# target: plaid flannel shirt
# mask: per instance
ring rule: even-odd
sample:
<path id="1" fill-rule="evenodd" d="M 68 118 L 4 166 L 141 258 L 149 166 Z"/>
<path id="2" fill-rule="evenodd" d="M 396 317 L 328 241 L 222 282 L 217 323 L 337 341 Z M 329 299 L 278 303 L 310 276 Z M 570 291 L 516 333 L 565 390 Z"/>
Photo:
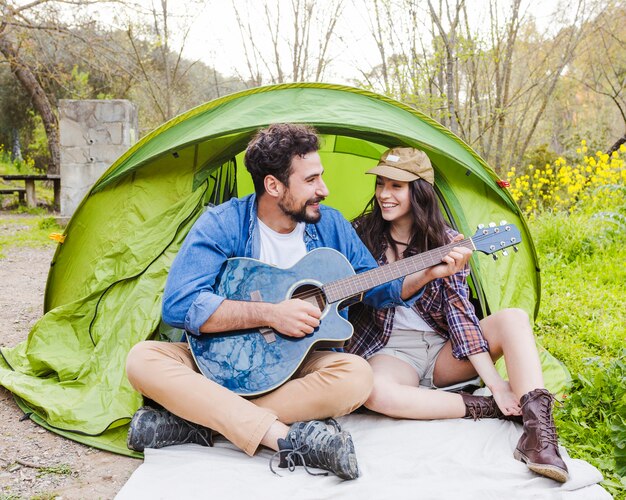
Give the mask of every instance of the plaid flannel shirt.
<path id="1" fill-rule="evenodd" d="M 463 270 L 449 277 L 436 279 L 425 285 L 423 295 L 411 306 L 436 333 L 451 341 L 453 356 L 458 359 L 467 359 L 467 356 L 489 351 L 489 346 L 482 333 L 474 307 L 469 300 L 469 289 L 466 279 L 470 268 L 466 266 Z M 368 359 L 388 343 L 393 327 L 395 308 L 377 309 L 359 302 L 349 308 L 349 318 L 354 327 L 354 333 L 346 348 L 348 352 L 356 354 Z M 379 265 L 387 264 L 385 250 L 378 258 Z M 458 233 L 449 228 L 447 232 L 450 240 Z"/>

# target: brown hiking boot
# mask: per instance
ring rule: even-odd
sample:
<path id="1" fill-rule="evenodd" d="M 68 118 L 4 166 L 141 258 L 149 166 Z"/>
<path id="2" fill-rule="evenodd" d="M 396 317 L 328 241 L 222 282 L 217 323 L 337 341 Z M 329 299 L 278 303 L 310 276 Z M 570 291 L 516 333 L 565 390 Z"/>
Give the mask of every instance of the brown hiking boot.
<path id="1" fill-rule="evenodd" d="M 536 389 L 521 397 L 523 424 L 523 433 L 514 452 L 514 458 L 523 462 L 534 472 L 551 478 L 562 483 L 568 480 L 568 469 L 559 452 L 556 431 L 552 413 L 552 407 L 554 399 L 553 395 L 545 389 Z"/>
<path id="2" fill-rule="evenodd" d="M 514 421 L 518 423 L 522 423 L 522 417 L 518 415 L 504 415 L 498 406 L 493 396 L 477 396 L 461 392 L 460 394 L 466 407 L 466 413 L 464 418 L 472 418 L 476 420 L 483 418 L 495 418 Z"/>

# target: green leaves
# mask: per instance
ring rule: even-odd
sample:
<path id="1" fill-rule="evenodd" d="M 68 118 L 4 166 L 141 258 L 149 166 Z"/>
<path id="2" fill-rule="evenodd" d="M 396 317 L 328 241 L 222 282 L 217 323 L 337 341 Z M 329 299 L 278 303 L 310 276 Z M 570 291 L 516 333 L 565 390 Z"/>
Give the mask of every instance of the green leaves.
<path id="1" fill-rule="evenodd" d="M 579 203 L 575 212 L 542 212 L 531 224 L 531 230 L 538 252 L 542 273 L 542 304 L 535 328 L 539 340 L 543 346 L 566 365 L 573 375 L 573 381 L 562 405 L 556 409 L 555 415 L 560 440 L 572 457 L 583 459 L 600 469 L 605 478 L 602 485 L 617 498 L 626 498 L 626 348 L 626 310 L 624 306 L 624 284 L 626 280 L 626 234 L 621 225 L 624 214 L 624 190 L 622 184 L 594 193 L 594 198 Z"/>
<path id="2" fill-rule="evenodd" d="M 598 358 L 589 359 L 586 368 L 575 376 L 570 391 L 563 404 L 556 412 L 559 435 L 572 456 L 586 460 L 602 470 L 606 480 L 603 485 L 614 493 L 626 491 L 626 483 L 623 478 L 626 474 L 626 350 L 619 358 L 606 363 Z"/>
<path id="3" fill-rule="evenodd" d="M 616 471 L 618 475 L 622 476 L 622 481 L 626 487 L 626 388 L 625 390 L 626 383 L 625 370 L 622 370 L 622 377 L 620 389 L 621 393 L 621 399 L 617 401 L 616 408 L 616 413 L 611 422 L 611 437 L 615 447 L 614 452 L 616 464 Z M 622 361 L 622 368 L 624 368 L 624 362 Z"/>
<path id="4" fill-rule="evenodd" d="M 616 473 L 626 479 L 626 419 L 617 416 L 616 421 L 611 427 L 613 441 L 615 445 L 615 449 Z"/>

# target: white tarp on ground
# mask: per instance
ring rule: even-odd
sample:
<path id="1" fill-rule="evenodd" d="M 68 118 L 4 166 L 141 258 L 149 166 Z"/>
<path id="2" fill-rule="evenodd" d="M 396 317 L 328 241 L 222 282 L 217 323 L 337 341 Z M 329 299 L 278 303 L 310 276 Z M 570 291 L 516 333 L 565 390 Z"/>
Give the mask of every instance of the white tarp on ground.
<path id="1" fill-rule="evenodd" d="M 146 451 L 144 463 L 136 470 L 117 496 L 117 500 L 164 499 L 197 499 L 296 500 L 348 499 L 352 500 L 383 499 L 403 500 L 430 499 L 557 499 L 604 500 L 612 497 L 597 483 L 603 479 L 601 473 L 585 461 L 570 458 L 564 453 L 570 473 L 569 482 L 561 484 L 530 472 L 524 464 L 513 459 L 513 451 L 521 434 L 521 425 L 499 420 L 474 421 L 462 419 L 430 421 L 397 420 L 371 414 L 354 414 L 340 419 L 341 426 L 352 433 L 362 477 L 353 481 L 342 481 L 332 475 L 316 477 L 308 475 L 301 466 L 294 472 L 278 469 L 282 477 L 272 474 L 267 466 L 271 452 L 265 450 L 250 458 L 220 437 L 213 448 L 185 445 Z"/>

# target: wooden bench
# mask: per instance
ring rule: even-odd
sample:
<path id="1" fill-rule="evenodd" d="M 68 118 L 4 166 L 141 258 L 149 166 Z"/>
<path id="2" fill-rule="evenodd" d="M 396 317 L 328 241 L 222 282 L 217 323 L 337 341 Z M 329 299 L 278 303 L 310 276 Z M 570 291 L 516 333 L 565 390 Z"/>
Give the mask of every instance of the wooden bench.
<path id="1" fill-rule="evenodd" d="M 20 192 L 15 190 L 25 189 L 25 199 L 27 206 L 34 207 L 37 205 L 37 201 L 35 191 L 35 181 L 53 181 L 54 197 L 54 206 L 58 211 L 60 204 L 60 185 L 61 179 L 60 175 L 36 174 L 6 174 L 4 175 L 0 175 L 0 179 L 4 179 L 6 181 L 23 181 L 25 185 L 25 188 L 15 187 L 12 192 Z M 20 202 L 24 202 L 23 194 L 20 194 Z"/>
<path id="2" fill-rule="evenodd" d="M 0 195 L 7 195 L 17 193 L 19 197 L 19 203 L 22 204 L 25 202 L 25 197 L 26 189 L 21 187 L 4 186 L 0 186 Z"/>

